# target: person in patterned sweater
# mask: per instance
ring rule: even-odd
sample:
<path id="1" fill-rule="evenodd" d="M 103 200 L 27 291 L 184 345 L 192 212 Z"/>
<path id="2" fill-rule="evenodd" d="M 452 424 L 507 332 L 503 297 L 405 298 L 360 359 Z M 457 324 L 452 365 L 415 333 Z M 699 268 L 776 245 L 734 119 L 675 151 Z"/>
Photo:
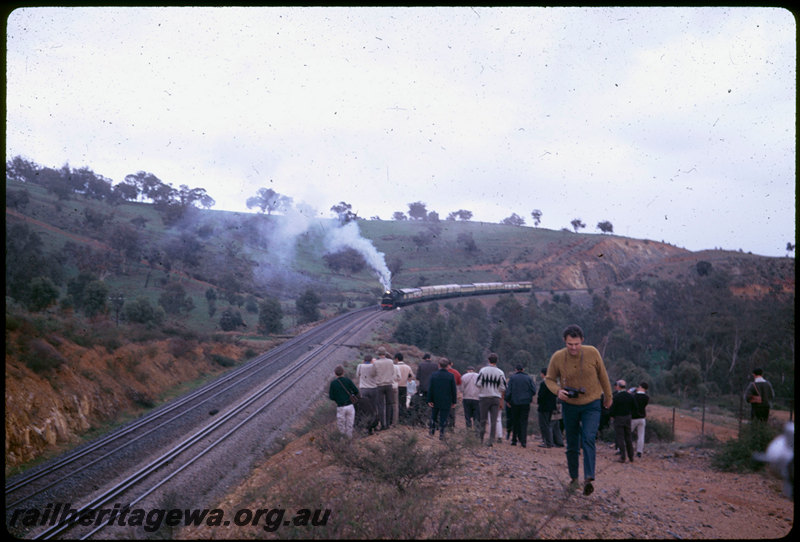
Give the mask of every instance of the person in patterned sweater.
<path id="1" fill-rule="evenodd" d="M 497 414 L 502 405 L 502 401 L 506 388 L 506 380 L 503 371 L 497 367 L 498 356 L 493 353 L 488 356 L 488 365 L 479 370 L 477 384 L 479 388 L 480 427 L 481 443 L 484 439 L 487 418 L 490 424 L 490 437 L 487 446 L 492 446 L 498 433 L 497 420 Z"/>

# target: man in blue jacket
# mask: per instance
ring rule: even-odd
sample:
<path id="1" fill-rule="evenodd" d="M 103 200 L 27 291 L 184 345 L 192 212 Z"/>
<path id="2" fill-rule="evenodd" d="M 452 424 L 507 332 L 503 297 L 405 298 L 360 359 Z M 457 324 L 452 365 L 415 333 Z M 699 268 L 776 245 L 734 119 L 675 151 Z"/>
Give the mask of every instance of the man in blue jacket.
<path id="1" fill-rule="evenodd" d="M 511 417 L 512 439 L 511 445 L 516 445 L 517 441 L 525 448 L 527 441 L 527 429 L 530 410 L 530 406 L 536 393 L 533 381 L 529 375 L 525 373 L 523 365 L 517 364 L 515 368 L 516 372 L 508 379 L 507 388 L 505 393 L 505 397 L 510 406 Z"/>
<path id="2" fill-rule="evenodd" d="M 434 435 L 436 430 L 437 422 L 440 429 L 440 440 L 444 440 L 445 428 L 447 427 L 448 417 L 451 409 L 455 407 L 457 402 L 457 391 L 455 378 L 453 374 L 447 370 L 449 363 L 448 358 L 441 358 L 439 361 L 439 369 L 431 374 L 427 394 L 427 399 L 428 405 L 432 408 L 431 415 L 430 435 Z"/>

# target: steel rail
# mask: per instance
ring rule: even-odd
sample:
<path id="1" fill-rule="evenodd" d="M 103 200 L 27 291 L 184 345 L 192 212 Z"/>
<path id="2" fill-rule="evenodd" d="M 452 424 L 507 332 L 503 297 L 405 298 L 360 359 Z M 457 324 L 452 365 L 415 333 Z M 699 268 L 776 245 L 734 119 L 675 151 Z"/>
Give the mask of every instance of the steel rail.
<path id="1" fill-rule="evenodd" d="M 309 362 L 319 357 L 329 349 L 337 347 L 336 341 L 357 327 L 362 327 L 366 322 L 378 317 L 380 313 L 373 311 L 365 316 L 361 314 L 344 328 L 326 341 L 321 347 L 309 353 L 301 359 L 294 362 L 288 370 L 278 375 L 272 380 L 230 409 L 223 415 L 182 441 L 171 449 L 95 498 L 90 502 L 78 508 L 74 517 L 79 518 L 85 511 L 96 509 L 141 481 L 215 431 L 257 401 L 293 377 L 286 387 L 274 397 L 258 408 L 201 451 L 190 458 L 177 470 L 157 483 L 127 506 L 134 504 L 148 495 L 229 437 L 284 394 L 294 384 L 316 367 Z M 64 522 L 36 534 L 35 539 L 49 539 L 75 527 L 73 522 Z M 83 537 L 86 538 L 109 525 L 101 525 Z M 351 318 L 354 313 L 348 313 Z"/>
<path id="2" fill-rule="evenodd" d="M 119 451 L 161 427 L 176 420 L 235 386 L 242 380 L 271 367 L 269 366 L 280 359 L 280 355 L 287 350 L 298 347 L 313 340 L 331 325 L 335 325 L 341 317 L 337 317 L 292 340 L 282 344 L 256 357 L 240 367 L 197 389 L 175 401 L 166 404 L 118 430 L 111 433 L 84 447 L 64 455 L 54 463 L 20 478 L 5 486 L 6 501 L 8 496 L 42 477 L 52 474 L 99 449 L 127 436 L 176 410 L 178 414 L 166 420 L 157 426 L 117 447 L 74 471 L 69 476 L 77 474 L 82 470 Z M 9 503 L 6 507 L 12 507 L 63 481 L 63 477 L 13 502 Z M 183 406 L 210 392 L 215 392 L 192 407 L 181 410 Z M 365 308 L 347 314 L 352 315 L 371 308 Z"/>

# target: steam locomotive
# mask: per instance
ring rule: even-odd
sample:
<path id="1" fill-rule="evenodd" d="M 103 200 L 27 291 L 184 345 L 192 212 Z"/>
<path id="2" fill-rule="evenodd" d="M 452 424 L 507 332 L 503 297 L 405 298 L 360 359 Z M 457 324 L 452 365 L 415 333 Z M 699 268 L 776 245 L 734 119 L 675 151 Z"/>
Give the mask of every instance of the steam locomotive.
<path id="1" fill-rule="evenodd" d="M 488 283 L 454 284 L 426 286 L 415 288 L 393 289 L 385 291 L 381 299 L 380 305 L 382 309 L 389 310 L 414 303 L 446 298 L 514 292 L 526 292 L 532 290 L 532 282 L 527 281 L 519 282 L 494 282 Z"/>

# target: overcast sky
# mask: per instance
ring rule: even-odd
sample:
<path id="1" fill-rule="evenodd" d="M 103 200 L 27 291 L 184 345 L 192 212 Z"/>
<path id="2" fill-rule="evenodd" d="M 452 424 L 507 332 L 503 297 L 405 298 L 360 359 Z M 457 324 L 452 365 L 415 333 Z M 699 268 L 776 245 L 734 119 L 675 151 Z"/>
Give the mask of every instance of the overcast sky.
<path id="1" fill-rule="evenodd" d="M 768 8 L 227 8 L 87 8 L 19 8 L 7 18 L 7 159 L 18 154 L 45 167 L 87 167 L 117 183 L 129 174 L 144 170 L 175 186 L 204 187 L 220 209 L 246 211 L 245 201 L 263 186 L 315 207 L 325 217 L 339 200 L 351 204 L 360 217 L 387 219 L 419 200 L 443 219 L 452 211 L 471 210 L 475 221 L 498 222 L 516 212 L 532 227 L 531 210 L 542 210 L 541 228 L 562 229 L 577 217 L 587 225 L 582 233 L 598 233 L 597 222 L 611 221 L 615 234 L 666 242 L 692 250 L 721 248 L 781 257 L 795 237 L 796 24 L 790 11 Z"/>

